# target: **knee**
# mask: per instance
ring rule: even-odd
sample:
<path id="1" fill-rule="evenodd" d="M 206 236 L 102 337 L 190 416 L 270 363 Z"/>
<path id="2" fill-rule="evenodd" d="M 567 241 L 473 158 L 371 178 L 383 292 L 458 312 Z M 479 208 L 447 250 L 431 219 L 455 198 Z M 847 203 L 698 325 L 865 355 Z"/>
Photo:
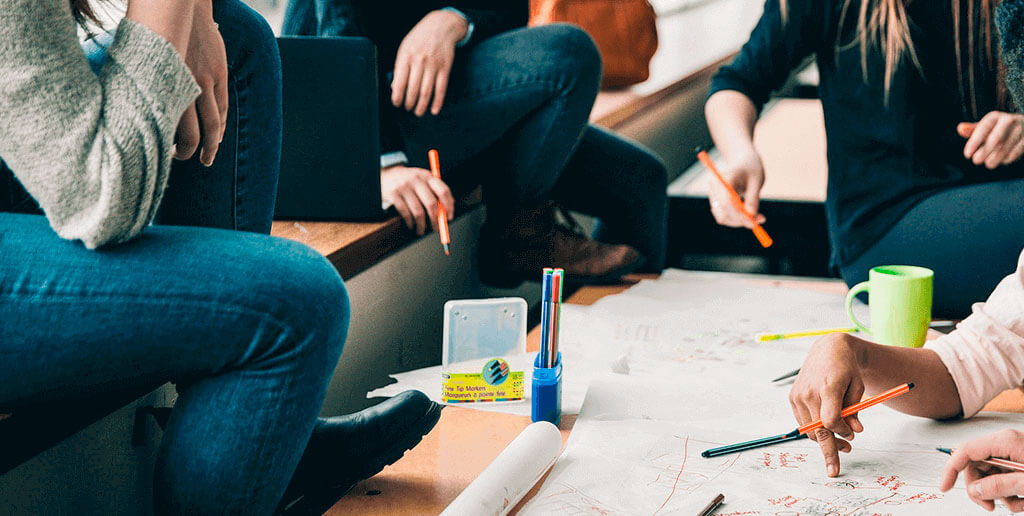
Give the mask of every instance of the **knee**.
<path id="1" fill-rule="evenodd" d="M 567 24 L 549 24 L 531 29 L 534 33 L 538 43 L 550 57 L 546 61 L 557 66 L 568 68 L 577 80 L 585 84 L 593 84 L 596 90 L 600 83 L 602 71 L 602 59 L 599 51 L 593 39 L 583 30 L 578 27 Z"/>
<path id="2" fill-rule="evenodd" d="M 244 286 L 254 303 L 282 325 L 285 332 L 292 335 L 297 342 L 319 343 L 307 352 L 322 353 L 331 371 L 341 353 L 347 332 L 351 313 L 348 295 L 344 283 L 331 263 L 321 255 L 309 247 L 292 241 L 280 239 L 269 239 L 267 244 L 249 266 L 249 277 Z"/>

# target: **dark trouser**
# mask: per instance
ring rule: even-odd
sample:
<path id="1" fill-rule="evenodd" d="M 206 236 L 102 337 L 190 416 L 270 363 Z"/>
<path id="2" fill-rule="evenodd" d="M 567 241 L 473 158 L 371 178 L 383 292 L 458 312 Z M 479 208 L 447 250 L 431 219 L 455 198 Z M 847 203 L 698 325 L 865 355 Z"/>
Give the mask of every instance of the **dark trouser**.
<path id="1" fill-rule="evenodd" d="M 517 207 L 553 199 L 565 206 L 600 218 L 600 228 L 594 237 L 608 242 L 632 245 L 647 258 L 646 271 L 660 271 L 664 265 L 667 207 L 666 192 L 667 172 L 660 160 L 641 147 L 611 133 L 587 124 L 600 81 L 600 54 L 586 33 L 566 24 L 514 30 L 488 39 L 458 54 L 441 114 L 419 118 L 400 109 L 399 120 L 411 164 L 425 167 L 427 150 L 438 148 L 449 181 L 458 189 L 459 185 L 483 183 L 489 220 L 498 222 L 509 217 Z"/>
<path id="2" fill-rule="evenodd" d="M 230 230 L 269 231 L 278 166 L 280 114 L 280 70 L 273 36 L 264 19 L 237 0 L 214 0 L 215 14 L 224 38 L 231 67 L 231 123 L 213 168 L 202 168 L 195 160 L 176 165 L 161 210 L 162 220 L 227 229 L 154 226 L 127 243 L 92 251 L 56 236 L 43 216 L 5 211 L 32 211 L 19 187 L 0 190 L 0 314 L 0 413 L 80 405 L 109 395 L 142 394 L 166 382 L 176 382 L 180 394 L 162 438 L 154 475 L 154 510 L 160 514 L 269 514 L 275 509 L 305 449 L 345 339 L 350 311 L 344 286 L 333 267 L 314 250 L 292 241 Z M 103 51 L 93 48 L 90 57 L 99 58 Z"/>
<path id="3" fill-rule="evenodd" d="M 1002 278 L 1014 272 L 1019 254 L 1024 246 L 1024 179 L 993 182 L 954 188 L 934 194 L 916 205 L 871 248 L 848 265 L 841 267 L 842 278 L 851 286 L 867 279 L 870 267 L 895 264 L 923 266 L 934 270 L 933 317 L 961 319 L 969 315 L 972 303 L 984 301 Z"/>

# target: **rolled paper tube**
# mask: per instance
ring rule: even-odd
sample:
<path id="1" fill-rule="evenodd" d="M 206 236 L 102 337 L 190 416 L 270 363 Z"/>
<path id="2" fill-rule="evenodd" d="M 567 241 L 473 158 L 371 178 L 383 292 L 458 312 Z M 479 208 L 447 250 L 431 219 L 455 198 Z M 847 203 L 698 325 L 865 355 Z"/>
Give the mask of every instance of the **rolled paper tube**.
<path id="1" fill-rule="evenodd" d="M 561 450 L 562 444 L 561 432 L 554 425 L 545 421 L 533 423 L 521 432 L 477 478 L 442 512 L 440 516 L 488 515 L 501 516 L 509 513 L 516 505 L 533 487 L 555 462 Z"/>

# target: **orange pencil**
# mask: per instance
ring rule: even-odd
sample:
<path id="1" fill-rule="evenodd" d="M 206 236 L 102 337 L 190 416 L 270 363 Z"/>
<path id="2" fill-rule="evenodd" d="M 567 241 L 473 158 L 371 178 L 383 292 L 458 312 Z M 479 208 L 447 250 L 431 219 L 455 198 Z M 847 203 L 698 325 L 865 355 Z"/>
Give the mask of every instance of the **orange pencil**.
<path id="1" fill-rule="evenodd" d="M 907 393 L 914 387 L 914 383 L 907 383 L 875 396 L 852 405 L 846 408 L 841 411 L 841 417 L 845 418 L 870 407 Z M 802 434 L 806 434 L 823 426 L 821 419 L 798 428 L 798 432 Z"/>
<path id="2" fill-rule="evenodd" d="M 818 420 L 812 423 L 799 427 L 791 432 L 719 447 L 706 450 L 701 453 L 702 457 L 709 458 L 775 444 L 807 438 L 808 433 L 824 426 L 822 421 Z M 850 406 L 841 411 L 841 416 L 845 418 L 870 407 L 907 393 L 914 387 L 914 383 L 906 383 L 890 390 Z"/>
<path id="3" fill-rule="evenodd" d="M 974 130 L 976 129 L 977 123 L 964 122 L 957 125 L 957 128 L 956 128 L 958 135 L 965 139 L 970 138 L 973 134 Z"/>
<path id="4" fill-rule="evenodd" d="M 449 256 L 449 245 L 451 241 L 449 231 L 447 219 L 448 219 L 446 211 L 443 205 L 439 200 L 438 220 L 439 236 L 446 256 Z M 428 153 L 428 157 L 432 174 L 436 178 L 441 180 L 438 150 L 432 149 Z"/>
<path id="5" fill-rule="evenodd" d="M 773 241 L 763 228 L 758 223 L 753 215 L 748 213 L 742 199 L 733 187 L 725 179 L 719 172 L 705 150 L 700 150 L 697 155 L 698 159 L 702 162 L 707 169 L 711 171 L 718 180 L 726 189 L 735 208 L 743 214 L 751 222 L 753 226 L 752 230 L 760 243 L 765 249 L 772 245 Z"/>

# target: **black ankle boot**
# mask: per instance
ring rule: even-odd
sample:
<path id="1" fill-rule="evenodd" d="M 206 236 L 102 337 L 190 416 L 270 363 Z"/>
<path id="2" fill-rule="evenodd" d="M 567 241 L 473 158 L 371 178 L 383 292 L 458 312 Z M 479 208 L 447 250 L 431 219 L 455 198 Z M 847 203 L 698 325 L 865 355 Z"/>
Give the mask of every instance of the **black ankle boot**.
<path id="1" fill-rule="evenodd" d="M 377 405 L 347 416 L 319 419 L 305 451 L 277 510 L 278 515 L 322 515 L 358 482 L 374 475 L 401 458 L 406 451 L 414 447 L 437 423 L 443 406 L 433 402 L 420 391 L 406 391 Z"/>

